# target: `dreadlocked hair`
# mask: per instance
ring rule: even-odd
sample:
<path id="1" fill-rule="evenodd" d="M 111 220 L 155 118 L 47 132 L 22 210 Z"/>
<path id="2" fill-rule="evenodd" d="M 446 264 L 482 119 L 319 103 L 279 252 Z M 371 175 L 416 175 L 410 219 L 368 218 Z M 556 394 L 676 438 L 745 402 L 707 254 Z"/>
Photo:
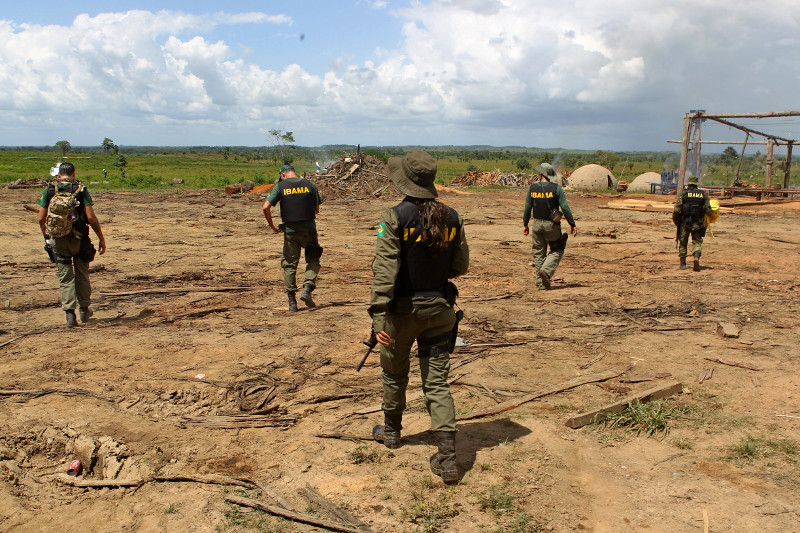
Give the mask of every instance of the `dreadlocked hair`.
<path id="1" fill-rule="evenodd" d="M 430 200 L 416 201 L 419 210 L 420 222 L 423 240 L 427 245 L 431 252 L 435 254 L 448 246 L 450 241 L 446 238 L 448 229 L 447 225 L 450 212 L 450 208 L 444 204 L 439 202 L 435 199 Z"/>

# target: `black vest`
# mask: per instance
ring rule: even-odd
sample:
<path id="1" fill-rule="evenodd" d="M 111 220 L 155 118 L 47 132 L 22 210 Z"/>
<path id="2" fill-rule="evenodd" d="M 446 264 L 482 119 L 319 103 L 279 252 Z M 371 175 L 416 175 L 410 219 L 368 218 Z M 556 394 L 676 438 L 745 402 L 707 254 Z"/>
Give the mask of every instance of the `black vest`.
<path id="1" fill-rule="evenodd" d="M 77 206 L 75 210 L 77 217 L 73 222 L 73 230 L 77 231 L 83 238 L 89 237 L 89 226 L 86 220 L 85 209 L 82 196 L 80 194 L 77 198 L 78 202 Z M 58 192 L 65 192 L 74 193 L 80 187 L 80 183 L 76 181 L 74 182 L 61 182 L 49 184 L 46 190 L 46 194 L 45 199 L 48 206 L 56 193 L 56 185 L 58 188 Z"/>
<path id="2" fill-rule="evenodd" d="M 698 223 L 702 221 L 705 214 L 706 191 L 696 188 L 694 189 L 685 189 L 682 195 L 683 201 L 682 200 L 681 217 L 683 223 Z"/>
<path id="3" fill-rule="evenodd" d="M 432 253 L 422 238 L 422 232 L 419 226 L 419 208 L 414 201 L 406 199 L 393 208 L 399 219 L 400 256 L 401 262 L 395 289 L 395 297 L 407 297 L 422 293 L 443 292 L 450 272 L 453 254 L 453 242 L 459 239 L 461 229 L 457 212 L 451 208 L 448 216 L 446 237 L 451 244 L 440 249 L 436 255 Z"/>
<path id="4" fill-rule="evenodd" d="M 551 220 L 553 210 L 559 207 L 558 199 L 556 193 L 558 185 L 551 182 L 546 182 L 542 187 L 542 182 L 531 184 L 529 191 L 531 199 L 533 218 L 544 220 Z"/>
<path id="5" fill-rule="evenodd" d="M 283 222 L 297 222 L 301 221 L 314 220 L 316 208 L 316 197 L 312 182 L 303 178 L 297 180 L 294 178 L 288 178 L 278 183 L 279 197 L 281 204 L 281 218 Z"/>

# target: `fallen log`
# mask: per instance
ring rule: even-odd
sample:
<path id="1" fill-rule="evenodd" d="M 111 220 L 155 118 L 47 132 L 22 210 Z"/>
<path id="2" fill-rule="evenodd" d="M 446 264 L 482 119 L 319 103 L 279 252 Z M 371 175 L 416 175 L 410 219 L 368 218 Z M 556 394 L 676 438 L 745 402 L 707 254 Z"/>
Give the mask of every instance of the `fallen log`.
<path id="1" fill-rule="evenodd" d="M 584 384 L 608 380 L 618 376 L 624 373 L 624 371 L 610 370 L 599 374 L 583 376 L 578 377 L 568 381 L 537 392 L 536 392 L 505 402 L 493 407 L 480 410 L 457 417 L 457 420 L 468 420 L 498 414 L 513 409 L 533 400 L 546 396 L 566 391 Z"/>
<path id="2" fill-rule="evenodd" d="M 252 499 L 236 496 L 226 495 L 224 500 L 231 503 L 256 509 L 297 521 L 313 525 L 335 531 L 340 531 L 346 533 L 365 533 L 365 530 L 347 525 L 324 519 L 311 515 L 305 513 L 301 513 L 265 504 Z"/>
<path id="3" fill-rule="evenodd" d="M 299 419 L 298 415 L 235 415 L 231 416 L 222 416 L 190 417 L 184 418 L 181 422 L 181 426 L 192 425 L 206 427 L 212 429 L 227 429 L 250 428 L 273 427 L 287 428 L 297 423 Z"/>
<path id="4" fill-rule="evenodd" d="M 742 368 L 754 371 L 758 371 L 762 370 L 762 369 L 737 362 L 729 361 L 724 360 L 718 357 L 714 358 L 706 357 L 705 359 L 709 361 L 718 363 L 730 366 Z"/>
<path id="5" fill-rule="evenodd" d="M 673 382 L 661 386 L 649 389 L 640 393 L 629 396 L 624 399 L 594 410 L 583 413 L 570 418 L 565 423 L 566 426 L 574 429 L 582 427 L 588 424 L 601 421 L 609 414 L 623 411 L 631 402 L 638 401 L 641 403 L 663 398 L 682 392 L 682 384 L 679 382 Z"/>
<path id="6" fill-rule="evenodd" d="M 251 290 L 256 287 L 243 286 L 213 287 L 185 287 L 163 288 L 153 288 L 122 292 L 113 293 L 113 292 L 102 291 L 99 293 L 108 298 L 131 296 L 146 294 L 163 294 L 179 292 L 221 292 L 247 290 Z"/>

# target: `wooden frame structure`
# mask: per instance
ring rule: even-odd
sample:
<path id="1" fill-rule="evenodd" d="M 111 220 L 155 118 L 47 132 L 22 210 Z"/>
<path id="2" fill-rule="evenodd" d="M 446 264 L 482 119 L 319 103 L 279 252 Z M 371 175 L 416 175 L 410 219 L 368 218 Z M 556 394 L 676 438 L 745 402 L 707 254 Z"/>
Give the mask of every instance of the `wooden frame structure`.
<path id="1" fill-rule="evenodd" d="M 711 120 L 742 131 L 746 133 L 742 155 L 751 135 L 766 138 L 766 142 L 751 142 L 751 144 L 767 144 L 766 162 L 767 166 L 765 188 L 772 189 L 773 151 L 775 145 L 787 145 L 787 151 L 786 163 L 783 170 L 784 176 L 783 189 L 788 189 L 791 167 L 792 147 L 800 142 L 793 139 L 789 139 L 756 130 L 732 122 L 728 119 L 735 119 L 795 117 L 800 116 L 800 111 L 790 111 L 759 113 L 749 113 L 711 114 L 701 110 L 694 110 L 684 115 L 681 153 L 681 159 L 678 178 L 677 191 L 683 191 L 686 171 L 689 164 L 689 145 L 693 143 L 691 166 L 695 169 L 695 173 L 699 173 L 700 161 L 700 148 L 702 144 L 709 143 L 717 144 L 717 141 L 701 141 L 701 131 L 700 126 L 703 120 Z M 691 139 L 693 129 L 695 138 Z M 775 191 L 780 192 L 780 188 Z"/>

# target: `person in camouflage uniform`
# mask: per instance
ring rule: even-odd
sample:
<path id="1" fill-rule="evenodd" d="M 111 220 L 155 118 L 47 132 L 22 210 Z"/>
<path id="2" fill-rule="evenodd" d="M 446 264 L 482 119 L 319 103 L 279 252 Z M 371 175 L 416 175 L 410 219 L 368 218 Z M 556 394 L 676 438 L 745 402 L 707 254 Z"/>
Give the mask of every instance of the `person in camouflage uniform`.
<path id="1" fill-rule="evenodd" d="M 456 211 L 436 200 L 438 194 L 434 186 L 437 167 L 433 158 L 424 151 L 412 151 L 402 158 L 389 158 L 388 166 L 391 179 L 406 196 L 402 202 L 382 214 L 378 230 L 375 256 L 372 266 L 374 276 L 369 310 L 376 339 L 381 344 L 380 361 L 382 369 L 384 424 L 374 426 L 373 437 L 391 449 L 399 447 L 403 412 L 406 406 L 406 390 L 409 379 L 410 350 L 416 339 L 424 395 L 439 449 L 430 459 L 431 470 L 448 484 L 458 482 L 455 446 L 456 421 L 454 404 L 447 379 L 450 367 L 450 355 L 457 315 L 453 308 L 455 297 L 455 286 L 447 280 L 466 273 L 469 263 L 469 252 L 462 219 Z"/>
<path id="2" fill-rule="evenodd" d="M 713 213 L 707 191 L 698 188 L 699 179 L 695 176 L 690 176 L 687 180 L 687 188 L 677 197 L 672 216 L 673 222 L 677 227 L 680 263 L 680 269 L 686 269 L 686 259 L 688 251 L 688 240 L 691 235 L 693 247 L 693 271 L 699 271 L 703 239 L 706 233 L 705 216 Z"/>
<path id="3" fill-rule="evenodd" d="M 62 308 L 65 312 L 67 328 L 77 327 L 76 308 L 78 306 L 81 323 L 86 323 L 93 314 L 91 307 L 91 286 L 89 278 L 89 263 L 94 259 L 96 250 L 89 237 L 90 226 L 98 238 L 98 252 L 102 255 L 106 250 L 106 242 L 98 219 L 94 211 L 92 198 L 76 179 L 75 167 L 72 163 L 64 162 L 58 168 L 58 181 L 49 185 L 42 193 L 37 202 L 39 206 L 38 221 L 45 241 L 51 244 L 53 252 L 52 259 L 56 264 L 59 281 L 59 290 Z M 56 193 L 75 193 L 78 203 L 75 213 L 76 218 L 72 224 L 72 230 L 66 235 L 55 237 L 48 235 L 46 224 L 50 203 Z"/>

